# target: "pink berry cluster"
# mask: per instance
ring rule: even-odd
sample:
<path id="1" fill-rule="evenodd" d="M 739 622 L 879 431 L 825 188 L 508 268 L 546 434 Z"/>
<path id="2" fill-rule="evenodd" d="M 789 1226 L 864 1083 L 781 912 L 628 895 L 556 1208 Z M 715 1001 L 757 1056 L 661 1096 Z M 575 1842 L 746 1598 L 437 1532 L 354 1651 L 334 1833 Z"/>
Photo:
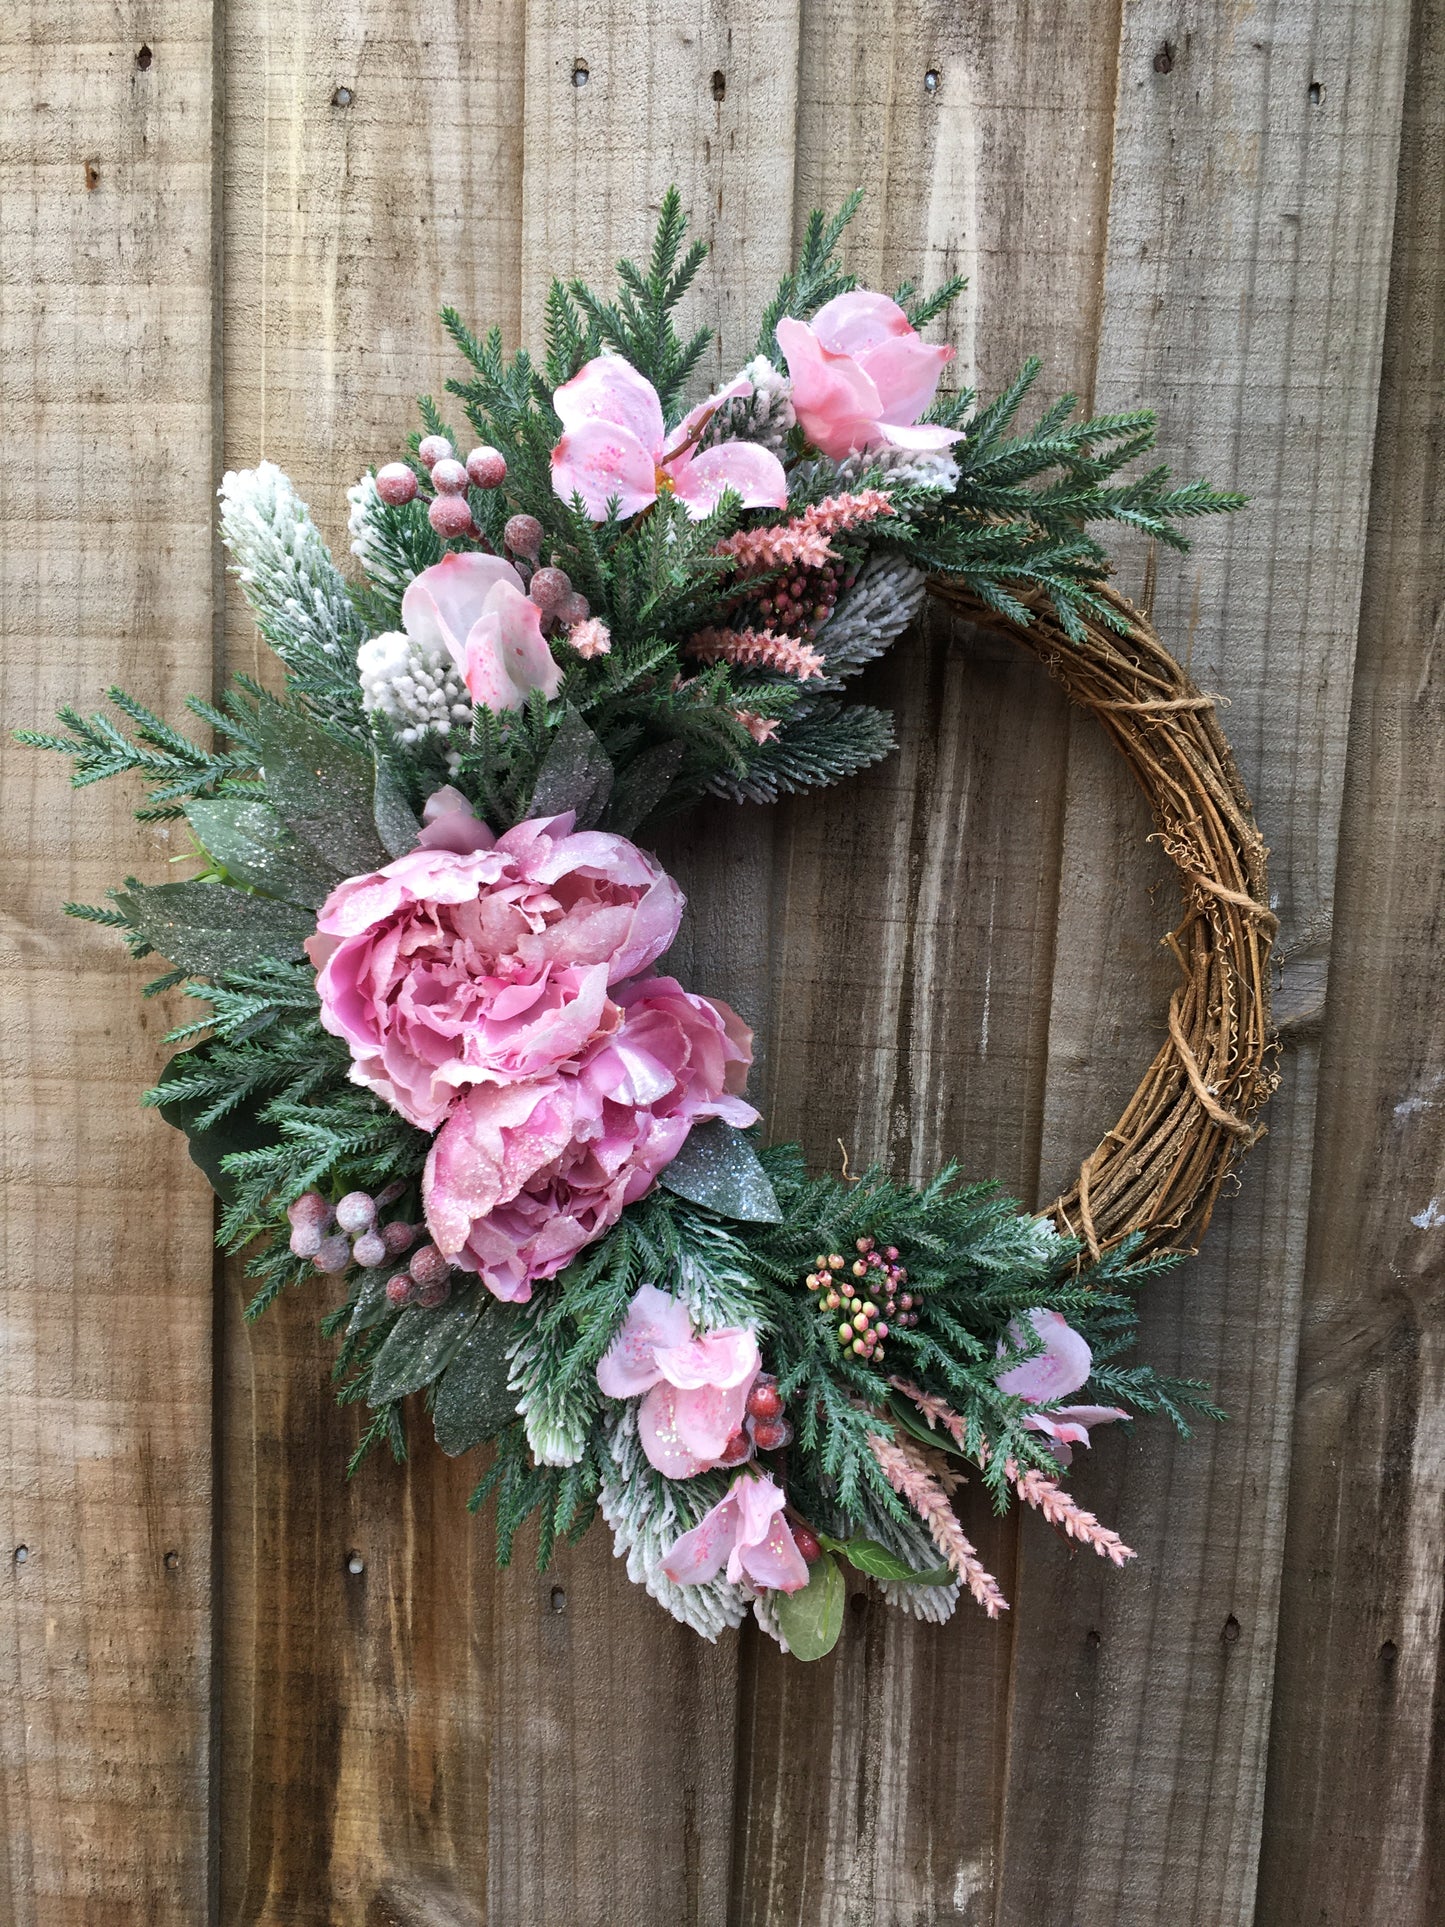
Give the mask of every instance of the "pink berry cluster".
<path id="1" fill-rule="evenodd" d="M 723 1467 L 732 1468 L 749 1461 L 757 1451 L 780 1450 L 792 1441 L 794 1429 L 785 1414 L 785 1402 L 772 1375 L 759 1373 L 748 1393 L 743 1424 L 730 1438 L 719 1462 Z"/>
<path id="2" fill-rule="evenodd" d="M 428 518 L 437 534 L 448 541 L 479 535 L 468 497 L 469 486 L 488 491 L 499 487 L 507 475 L 507 464 L 501 452 L 486 445 L 473 448 L 464 463 L 457 458 L 452 444 L 445 436 L 429 435 L 418 444 L 418 459 L 428 471 L 435 496 L 428 508 Z M 416 498 L 420 486 L 412 466 L 401 462 L 384 465 L 376 474 L 378 495 L 391 506 L 402 506 Z"/>
<path id="3" fill-rule="evenodd" d="M 805 1281 L 809 1292 L 817 1294 L 820 1310 L 826 1318 L 842 1314 L 837 1330 L 838 1346 L 869 1363 L 881 1363 L 885 1355 L 884 1342 L 892 1330 L 918 1325 L 914 1294 L 907 1290 L 908 1272 L 899 1262 L 899 1248 L 890 1245 L 880 1250 L 872 1237 L 856 1240 L 857 1258 L 849 1265 L 842 1253 L 819 1254 Z"/>
<path id="4" fill-rule="evenodd" d="M 757 613 L 757 626 L 785 631 L 803 638 L 816 633 L 831 616 L 840 594 L 852 587 L 856 579 L 856 569 L 841 559 L 833 559 L 817 567 L 785 569 L 782 575 L 764 586 L 753 607 Z"/>
<path id="5" fill-rule="evenodd" d="M 353 1264 L 375 1270 L 411 1251 L 410 1261 L 387 1282 L 387 1298 L 397 1308 L 414 1302 L 430 1309 L 444 1302 L 450 1293 L 451 1264 L 433 1243 L 415 1244 L 421 1227 L 401 1220 L 382 1223 L 379 1215 L 401 1196 L 405 1185 L 396 1182 L 374 1196 L 360 1190 L 347 1193 L 334 1206 L 317 1191 L 307 1191 L 287 1208 L 292 1229 L 288 1247 L 295 1256 L 310 1259 L 316 1272 L 341 1275 Z"/>

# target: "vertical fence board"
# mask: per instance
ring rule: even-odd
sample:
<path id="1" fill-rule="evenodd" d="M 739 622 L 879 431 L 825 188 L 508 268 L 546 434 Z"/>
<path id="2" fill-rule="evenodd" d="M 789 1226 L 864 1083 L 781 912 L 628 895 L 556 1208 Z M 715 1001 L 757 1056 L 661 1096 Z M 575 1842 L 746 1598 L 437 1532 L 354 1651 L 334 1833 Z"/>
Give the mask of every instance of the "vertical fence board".
<path id="1" fill-rule="evenodd" d="M 874 1157 L 918 1177 L 957 1155 L 971 1175 L 994 1174 L 1029 1199 L 1037 1184 L 1068 721 L 1064 701 L 1010 642 L 933 619 L 858 687 L 896 712 L 900 754 L 841 790 L 780 807 L 776 843 L 768 1128 L 775 1137 L 800 1136 L 814 1162 L 836 1167 L 841 1136 L 857 1169 Z M 832 0 L 805 9 L 794 224 L 862 184 L 869 194 L 850 233 L 849 264 L 874 287 L 968 273 L 972 286 L 946 319 L 959 356 L 950 378 L 998 389 L 1033 345 L 1048 354 L 1047 392 L 1090 385 L 1107 190 L 1114 45 L 1093 7 L 1041 10 L 865 7 Z M 968 1600 L 945 1632 L 903 1621 L 859 1588 L 836 1658 L 804 1671 L 759 1640 L 746 1679 L 738 1907 L 747 1922 L 979 1922 L 992 1917 L 1012 1631 L 984 1621 Z M 962 1499 L 966 1527 L 1012 1597 L 1015 1535 L 974 1491 Z"/>
<path id="2" fill-rule="evenodd" d="M 1338 935 L 1325 1016 L 1320 1118 L 1294 1433 L 1293 1468 L 1257 1919 L 1287 1927 L 1425 1927 L 1445 1914 L 1445 1816 L 1441 1754 L 1442 1510 L 1445 1506 L 1445 1331 L 1440 1289 L 1445 1159 L 1445 1040 L 1439 986 L 1445 774 L 1445 694 L 1439 658 L 1445 582 L 1445 506 L 1439 468 L 1445 376 L 1445 198 L 1440 167 L 1445 125 L 1445 22 L 1438 8 L 1417 6 L 1406 91 L 1394 254 L 1342 838 Z"/>
<path id="3" fill-rule="evenodd" d="M 361 1427 L 334 1407 L 328 1377 L 333 1349 L 315 1333 L 325 1288 L 298 1292 L 249 1330 L 239 1318 L 246 1287 L 233 1278 L 227 1296 L 222 1406 L 221 1918 L 229 1922 L 480 1921 L 488 1879 L 490 1789 L 511 1771 L 495 1725 L 511 1686 L 496 1683 L 495 1625 L 513 1626 L 518 1641 L 551 1636 L 549 1592 L 527 1570 L 500 1580 L 463 1503 L 478 1466 L 442 1460 L 419 1413 L 413 1463 L 398 1469 L 383 1451 L 348 1486 L 344 1469 Z M 519 6 L 479 10 L 460 0 L 333 6 L 242 0 L 226 9 L 225 463 L 235 468 L 272 458 L 292 475 L 340 558 L 347 552 L 345 489 L 366 467 L 405 447 L 419 390 L 440 394 L 455 361 L 436 315 L 446 299 L 517 334 L 521 169 L 522 16 Z M 228 667 L 264 667 L 243 602 L 229 590 Z"/>
<path id="4" fill-rule="evenodd" d="M 1280 1016 L 1300 1018 L 1323 988 L 1389 251 L 1406 27 L 1404 6 L 1190 7 L 1145 4 L 1126 10 L 1120 55 L 1106 288 L 1096 398 L 1100 406 L 1158 405 L 1170 461 L 1251 493 L 1247 515 L 1200 528 L 1197 557 L 1162 570 L 1156 621 L 1204 686 L 1228 694 L 1228 725 L 1269 842 L 1285 959 Z M 1203 1259 L 1149 1290 L 1145 1354 L 1212 1380 L 1233 1421 L 1177 1446 L 1157 1422 L 1129 1442 L 1101 1439 L 1080 1488 L 1140 1551 L 1139 1567 L 1108 1582 L 1040 1535 L 1025 1535 L 999 1920 L 1067 1919 L 1075 1927 L 1170 1918 L 1205 1924 L 1251 1919 L 1259 1837 L 1314 1111 L 1315 1053 L 1307 1024 L 1295 1021 L 1266 1146 L 1250 1161 L 1239 1200 L 1222 1206 Z M 1109 1115 L 1098 1088 L 1156 1048 L 1157 1011 L 1111 963 L 1117 927 L 1138 927 L 1149 911 L 1137 888 L 1098 893 L 1118 826 L 1102 803 L 1094 750 L 1074 757 L 1060 930 L 1074 964 L 1055 978 L 1045 1173 L 1061 1176 Z"/>
<path id="5" fill-rule="evenodd" d="M 207 1911 L 211 1504 L 211 1217 L 208 1194 L 174 1135 L 136 1103 L 157 1069 L 174 999 L 137 1006 L 134 993 L 155 967 L 130 965 L 112 933 L 63 918 L 61 898 L 95 902 L 130 869 L 156 873 L 182 844 L 165 826 L 137 828 L 133 792 L 71 794 L 64 762 L 11 744 L 4 749 L 3 1138 L 4 1346 L 0 1371 L 0 1917 L 18 1927 L 201 1920 Z M 152 5 L 13 4 L 0 22 L 0 134 L 9 173 L 0 238 L 0 612 L 5 644 L 0 700 L 6 726 L 48 727 L 61 700 L 90 705 L 112 681 L 165 712 L 211 682 L 212 9 L 198 0 Z"/>

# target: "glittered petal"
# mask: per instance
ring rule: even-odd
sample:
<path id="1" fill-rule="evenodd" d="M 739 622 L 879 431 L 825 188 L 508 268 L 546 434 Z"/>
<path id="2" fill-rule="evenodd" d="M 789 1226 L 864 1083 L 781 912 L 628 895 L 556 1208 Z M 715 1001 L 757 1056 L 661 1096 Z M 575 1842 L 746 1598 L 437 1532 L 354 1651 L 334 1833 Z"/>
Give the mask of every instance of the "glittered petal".
<path id="1" fill-rule="evenodd" d="M 524 586 L 516 570 L 502 558 L 473 552 L 453 552 L 415 577 L 402 598 L 402 620 L 408 635 L 436 655 L 448 651 L 461 668 L 460 648 L 465 637 L 478 617 L 489 594 L 498 583 L 506 582 L 521 592 Z"/>
<path id="2" fill-rule="evenodd" d="M 657 1362 L 664 1377 L 679 1388 L 710 1386 L 729 1388 L 751 1383 L 761 1364 L 756 1338 L 750 1331 L 733 1327 L 714 1330 L 684 1344 L 664 1348 L 658 1351 Z"/>
<path id="3" fill-rule="evenodd" d="M 683 502 L 691 519 L 700 520 L 710 513 L 726 490 L 737 494 L 745 507 L 786 507 L 788 499 L 787 480 L 777 455 L 755 443 L 728 441 L 677 462 L 670 469 L 678 499 Z"/>
<path id="4" fill-rule="evenodd" d="M 656 1360 L 657 1349 L 686 1345 L 692 1336 L 689 1315 L 683 1302 L 649 1284 L 642 1286 L 631 1302 L 624 1323 L 596 1368 L 599 1386 L 606 1396 L 620 1398 L 636 1396 L 654 1386 L 662 1375 Z"/>
<path id="5" fill-rule="evenodd" d="M 664 1576 L 674 1584 L 682 1585 L 706 1582 L 714 1578 L 731 1552 L 737 1528 L 738 1507 L 734 1490 L 707 1512 L 697 1526 L 682 1536 L 665 1555 L 661 1566 Z"/>
<path id="6" fill-rule="evenodd" d="M 610 502 L 616 497 L 621 515 L 628 516 L 650 505 L 657 497 L 656 466 L 653 457 L 629 430 L 601 422 L 587 422 L 565 433 L 551 453 L 553 491 L 568 504 L 579 494 L 589 517 L 595 521 L 605 520 Z"/>
<path id="7" fill-rule="evenodd" d="M 877 426 L 877 437 L 893 446 L 920 452 L 938 452 L 946 449 L 963 437 L 963 431 L 932 424 L 902 425 L 879 422 Z"/>
<path id="8" fill-rule="evenodd" d="M 852 290 L 829 300 L 813 317 L 812 325 L 821 343 L 832 352 L 857 356 L 891 338 L 904 338 L 915 333 L 902 306 L 885 295 L 871 290 Z"/>
<path id="9" fill-rule="evenodd" d="M 549 698 L 555 695 L 561 683 L 561 669 L 552 657 L 542 633 L 540 612 L 530 598 L 507 584 L 499 584 L 488 597 L 486 613 L 499 619 L 498 632 L 503 670 L 515 688 L 524 694 L 540 689 Z"/>
<path id="10" fill-rule="evenodd" d="M 1044 1352 L 997 1375 L 996 1383 L 1003 1393 L 1042 1403 L 1067 1397 L 1086 1383 L 1092 1367 L 1092 1354 L 1086 1340 L 1070 1326 L 1060 1313 L 1036 1307 L 1025 1315 L 1044 1344 Z M 1026 1336 L 1016 1321 L 1010 1328 L 1009 1337 L 1016 1348 L 1023 1346 Z"/>
<path id="11" fill-rule="evenodd" d="M 638 1409 L 638 1434 L 646 1457 L 655 1468 L 669 1478 L 687 1479 L 706 1469 L 718 1452 L 695 1452 L 679 1422 L 677 1401 L 686 1396 L 664 1381 L 649 1391 Z"/>
<path id="12" fill-rule="evenodd" d="M 861 357 L 862 365 L 879 392 L 883 420 L 911 425 L 933 401 L 943 368 L 953 359 L 954 351 L 951 347 L 929 344 L 911 330 L 907 335 L 891 337 Z"/>
<path id="13" fill-rule="evenodd" d="M 656 389 L 622 357 L 606 353 L 587 362 L 578 373 L 554 392 L 553 405 L 565 430 L 574 431 L 593 421 L 626 430 L 650 456 L 660 452 L 663 440 L 664 420 Z"/>
<path id="14" fill-rule="evenodd" d="M 730 1387 L 703 1385 L 690 1389 L 680 1389 L 671 1384 L 660 1385 L 650 1398 L 666 1395 L 671 1408 L 671 1425 L 680 1449 L 697 1461 L 697 1469 L 712 1465 L 723 1455 L 728 1443 L 742 1426 L 750 1381 Z"/>

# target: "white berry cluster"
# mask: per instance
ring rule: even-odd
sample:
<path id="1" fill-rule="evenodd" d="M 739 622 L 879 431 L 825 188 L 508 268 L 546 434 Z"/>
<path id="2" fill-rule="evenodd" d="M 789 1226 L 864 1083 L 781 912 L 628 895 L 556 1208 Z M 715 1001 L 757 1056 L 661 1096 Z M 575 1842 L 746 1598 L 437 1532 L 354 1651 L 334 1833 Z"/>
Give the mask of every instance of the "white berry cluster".
<path id="1" fill-rule="evenodd" d="M 357 665 L 365 708 L 383 713 L 393 722 L 403 743 L 417 743 L 430 732 L 446 737 L 455 725 L 470 725 L 473 712 L 461 673 L 448 654 L 433 654 L 404 633 L 392 631 L 368 639 L 358 650 Z"/>

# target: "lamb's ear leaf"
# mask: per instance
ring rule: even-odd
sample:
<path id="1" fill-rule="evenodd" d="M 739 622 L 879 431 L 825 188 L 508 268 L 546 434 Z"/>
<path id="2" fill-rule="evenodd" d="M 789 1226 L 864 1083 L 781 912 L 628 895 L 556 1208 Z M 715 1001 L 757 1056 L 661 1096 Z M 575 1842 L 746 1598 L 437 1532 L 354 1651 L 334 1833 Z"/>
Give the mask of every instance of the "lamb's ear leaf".
<path id="1" fill-rule="evenodd" d="M 318 908 L 328 894 L 332 880 L 329 867 L 319 863 L 306 846 L 300 844 L 265 801 L 235 796 L 192 799 L 184 811 L 196 838 L 209 857 L 237 883 L 270 897 Z"/>
<path id="2" fill-rule="evenodd" d="M 508 1389 L 508 1354 L 512 1319 L 503 1309 L 494 1307 L 473 1326 L 439 1382 L 432 1416 L 437 1443 L 448 1456 L 458 1456 L 499 1432 L 516 1417 L 516 1395 Z"/>
<path id="3" fill-rule="evenodd" d="M 397 777 L 382 758 L 378 757 L 376 765 L 373 806 L 375 826 L 387 853 L 394 859 L 404 856 L 416 847 L 420 834 L 421 826 Z"/>
<path id="4" fill-rule="evenodd" d="M 266 958 L 284 959 L 302 956 L 304 940 L 315 932 L 315 916 L 310 909 L 245 892 L 216 881 L 191 881 L 148 886 L 131 880 L 124 891 L 114 893 L 114 902 L 132 930 L 178 970 L 201 978 L 214 978 L 225 972 L 244 969 Z"/>
<path id="5" fill-rule="evenodd" d="M 259 752 L 267 801 L 294 835 L 334 873 L 335 880 L 370 873 L 389 861 L 375 822 L 375 765 L 370 752 L 324 729 L 296 711 L 277 704 L 262 704 L 252 730 Z"/>
<path id="6" fill-rule="evenodd" d="M 659 1184 L 678 1195 L 727 1217 L 748 1222 L 779 1223 L 783 1217 L 776 1193 L 749 1139 L 740 1131 L 716 1118 L 694 1125 L 677 1156 L 659 1175 Z"/>
<path id="7" fill-rule="evenodd" d="M 827 1551 L 810 1567 L 808 1586 L 792 1593 L 776 1592 L 773 1596 L 773 1609 L 780 1627 L 794 1656 L 803 1661 L 816 1660 L 826 1655 L 839 1640 L 843 1620 L 845 1589 L 841 1572 L 834 1558 Z"/>
<path id="8" fill-rule="evenodd" d="M 535 780 L 529 811 L 531 817 L 547 817 L 574 810 L 578 829 L 594 827 L 603 814 L 612 787 L 613 767 L 604 747 L 578 711 L 569 705 L 557 724 Z"/>
<path id="9" fill-rule="evenodd" d="M 372 1366 L 367 1393 L 368 1403 L 375 1407 L 397 1400 L 430 1384 L 445 1371 L 483 1313 L 476 1289 L 463 1289 L 437 1309 L 414 1306 L 405 1309 L 383 1343 Z"/>

